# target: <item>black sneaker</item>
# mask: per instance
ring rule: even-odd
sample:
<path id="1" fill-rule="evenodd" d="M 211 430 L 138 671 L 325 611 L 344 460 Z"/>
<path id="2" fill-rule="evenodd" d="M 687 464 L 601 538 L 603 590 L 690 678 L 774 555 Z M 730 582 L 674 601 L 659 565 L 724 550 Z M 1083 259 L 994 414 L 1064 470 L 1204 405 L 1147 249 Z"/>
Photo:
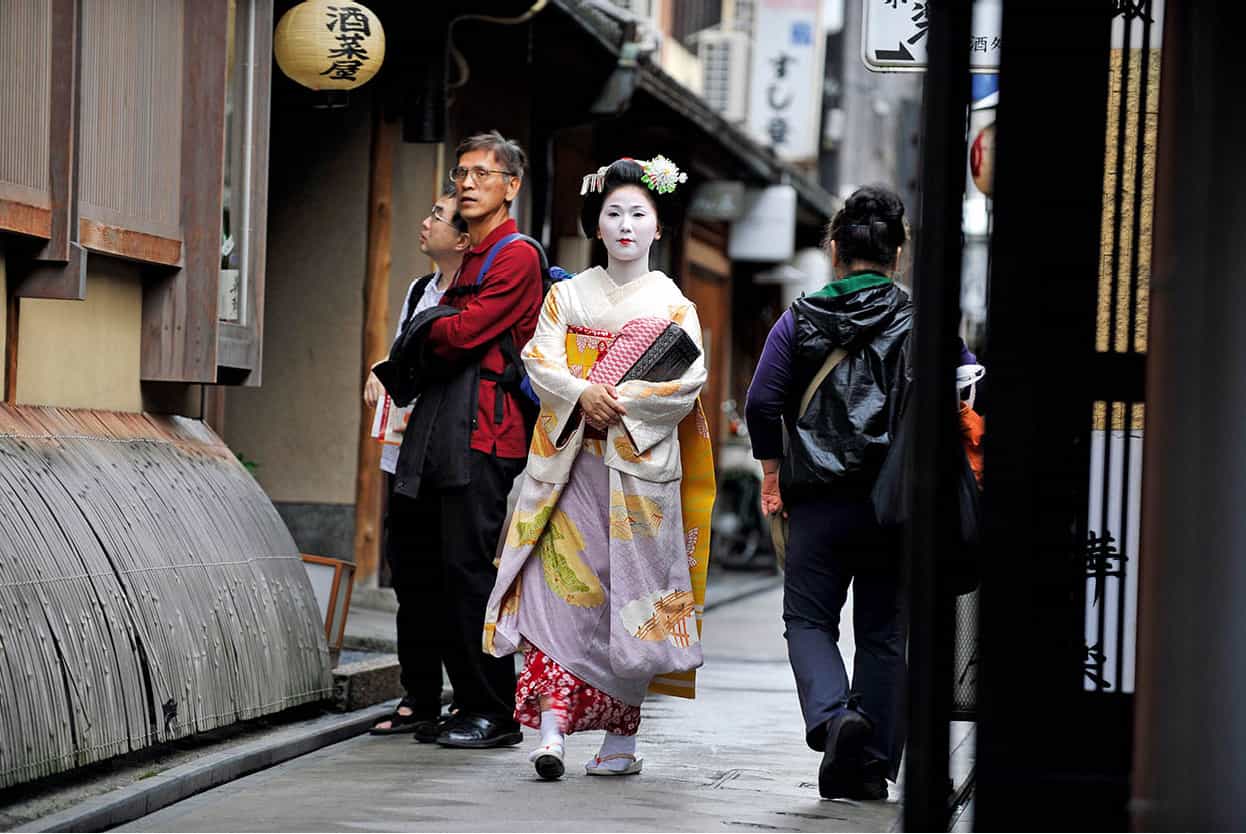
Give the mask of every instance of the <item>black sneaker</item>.
<path id="1" fill-rule="evenodd" d="M 848 794 L 847 798 L 865 801 L 872 801 L 887 800 L 889 795 L 886 779 L 871 780 L 867 779 Z"/>
<path id="2" fill-rule="evenodd" d="M 826 739 L 824 753 L 818 776 L 820 795 L 825 798 L 864 798 L 856 796 L 864 791 L 864 781 L 862 770 L 864 747 L 872 731 L 872 724 L 859 713 L 850 709 L 845 709 L 827 721 L 826 728 Z"/>
<path id="3" fill-rule="evenodd" d="M 867 756 L 862 765 L 862 780 L 860 786 L 850 794 L 849 798 L 857 800 L 874 801 L 888 799 L 888 790 L 886 776 L 888 769 L 888 765 L 886 761 L 873 757 Z"/>

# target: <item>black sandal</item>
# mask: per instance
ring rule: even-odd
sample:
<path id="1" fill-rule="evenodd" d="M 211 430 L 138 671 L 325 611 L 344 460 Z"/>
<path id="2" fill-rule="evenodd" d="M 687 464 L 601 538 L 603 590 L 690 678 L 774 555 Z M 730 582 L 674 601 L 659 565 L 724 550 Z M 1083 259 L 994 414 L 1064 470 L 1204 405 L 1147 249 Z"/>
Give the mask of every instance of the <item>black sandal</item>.
<path id="1" fill-rule="evenodd" d="M 423 720 L 413 712 L 409 715 L 404 715 L 399 712 L 400 708 L 405 707 L 414 710 L 414 704 L 404 697 L 391 714 L 376 721 L 369 732 L 374 735 L 409 734 L 414 733 L 415 725 Z M 385 728 L 378 726 L 386 721 L 390 722 L 390 726 Z"/>

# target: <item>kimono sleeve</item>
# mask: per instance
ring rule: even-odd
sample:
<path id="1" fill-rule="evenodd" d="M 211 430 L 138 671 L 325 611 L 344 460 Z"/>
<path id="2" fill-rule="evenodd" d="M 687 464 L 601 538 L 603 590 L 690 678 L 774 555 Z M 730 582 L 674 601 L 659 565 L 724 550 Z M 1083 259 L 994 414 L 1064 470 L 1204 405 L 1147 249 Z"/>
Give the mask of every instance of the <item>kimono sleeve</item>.
<path id="1" fill-rule="evenodd" d="M 563 317 L 565 283 L 558 283 L 551 288 L 542 307 L 534 335 L 524 348 L 521 355 L 530 381 L 541 402 L 542 410 L 553 416 L 555 423 L 549 427 L 548 434 L 555 442 L 562 437 L 583 392 L 591 384 L 574 376 L 568 369 L 566 349 L 567 324 Z"/>
<path id="2" fill-rule="evenodd" d="M 671 318 L 683 328 L 701 351 L 699 355 L 679 379 L 667 382 L 629 381 L 618 386 L 619 401 L 628 411 L 621 421 L 631 438 L 637 454 L 643 454 L 671 435 L 685 416 L 691 412 L 708 376 L 705 361 L 701 328 L 695 307 L 690 301 L 675 311 Z"/>

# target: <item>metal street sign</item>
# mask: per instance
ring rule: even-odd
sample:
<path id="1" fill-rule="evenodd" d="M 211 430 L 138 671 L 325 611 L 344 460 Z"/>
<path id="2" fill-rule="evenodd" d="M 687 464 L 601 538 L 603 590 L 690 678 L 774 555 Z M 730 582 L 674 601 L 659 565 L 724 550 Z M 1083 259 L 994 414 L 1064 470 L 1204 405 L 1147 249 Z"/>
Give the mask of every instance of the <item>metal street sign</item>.
<path id="1" fill-rule="evenodd" d="M 928 0 L 863 0 L 862 58 L 867 69 L 877 72 L 922 72 L 927 68 L 927 30 L 929 25 Z M 981 73 L 998 72 L 1001 49 L 1000 31 L 1001 13 L 1001 0 L 975 0 L 972 33 L 969 44 L 971 71 Z"/>

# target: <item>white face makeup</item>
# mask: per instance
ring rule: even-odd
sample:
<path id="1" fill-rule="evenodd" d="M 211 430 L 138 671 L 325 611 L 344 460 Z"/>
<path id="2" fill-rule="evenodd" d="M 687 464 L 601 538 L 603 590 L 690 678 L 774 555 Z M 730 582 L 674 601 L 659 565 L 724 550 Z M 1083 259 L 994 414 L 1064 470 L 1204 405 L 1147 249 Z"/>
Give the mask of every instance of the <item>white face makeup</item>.
<path id="1" fill-rule="evenodd" d="M 652 244 L 660 235 L 655 208 L 644 188 L 634 185 L 626 185 L 615 189 L 607 197 L 602 207 L 598 220 L 598 231 L 612 261 L 631 262 L 647 258 Z"/>

